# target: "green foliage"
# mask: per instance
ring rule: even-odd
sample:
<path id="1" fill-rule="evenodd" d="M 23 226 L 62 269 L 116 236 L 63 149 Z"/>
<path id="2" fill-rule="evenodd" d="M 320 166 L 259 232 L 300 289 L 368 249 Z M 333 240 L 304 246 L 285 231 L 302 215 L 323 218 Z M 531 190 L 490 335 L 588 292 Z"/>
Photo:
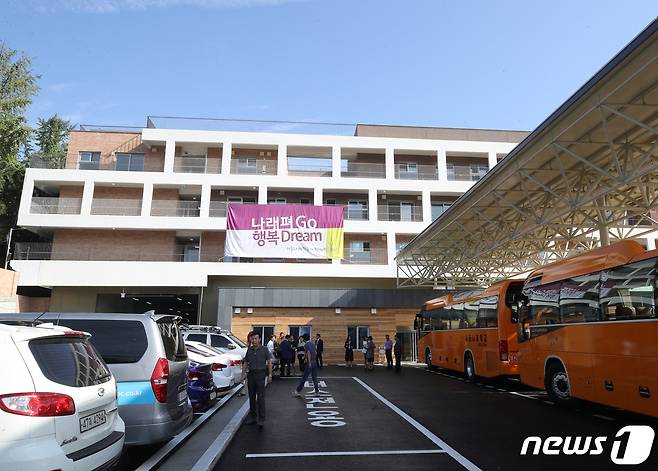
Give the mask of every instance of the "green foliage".
<path id="1" fill-rule="evenodd" d="M 35 132 L 35 140 L 38 146 L 39 150 L 35 156 L 47 163 L 50 168 L 63 168 L 65 164 L 69 132 L 75 127 L 70 122 L 55 115 L 47 119 L 39 118 L 38 122 L 38 126 Z"/>

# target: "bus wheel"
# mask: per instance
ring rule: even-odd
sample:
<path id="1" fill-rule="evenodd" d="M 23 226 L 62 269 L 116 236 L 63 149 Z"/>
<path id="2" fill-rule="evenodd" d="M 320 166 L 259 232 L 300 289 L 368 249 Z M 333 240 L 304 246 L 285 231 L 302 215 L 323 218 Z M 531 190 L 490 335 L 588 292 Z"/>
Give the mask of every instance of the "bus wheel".
<path id="1" fill-rule="evenodd" d="M 563 405 L 567 404 L 571 401 L 570 385 L 568 376 L 562 364 L 558 362 L 552 362 L 547 368 L 545 376 L 545 386 L 548 396 L 556 403 Z"/>
<path id="2" fill-rule="evenodd" d="M 434 367 L 432 363 L 432 354 L 430 349 L 428 347 L 425 352 L 425 358 L 427 366 L 429 370 L 434 370 Z"/>
<path id="3" fill-rule="evenodd" d="M 464 372 L 467 380 L 471 381 L 475 379 L 476 374 L 475 373 L 475 366 L 473 358 L 470 352 L 465 353 L 464 366 Z"/>

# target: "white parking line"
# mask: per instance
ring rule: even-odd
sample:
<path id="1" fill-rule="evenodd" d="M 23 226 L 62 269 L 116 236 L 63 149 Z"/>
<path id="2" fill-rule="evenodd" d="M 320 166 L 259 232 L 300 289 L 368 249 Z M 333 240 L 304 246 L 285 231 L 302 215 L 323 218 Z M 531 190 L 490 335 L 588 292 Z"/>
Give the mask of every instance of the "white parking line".
<path id="1" fill-rule="evenodd" d="M 609 421 L 615 421 L 615 419 L 610 417 L 598 414 L 593 414 L 592 416 L 597 418 Z"/>
<path id="2" fill-rule="evenodd" d="M 451 447 L 437 436 L 413 418 L 389 401 L 359 378 L 355 377 L 353 379 L 360 384 L 373 395 L 410 424 L 448 454 L 465 468 L 470 471 L 482 471 L 478 467 Z"/>
<path id="3" fill-rule="evenodd" d="M 440 449 L 429 449 L 427 450 L 389 450 L 367 451 L 349 451 L 301 452 L 275 453 L 253 454 L 245 454 L 246 458 L 265 458 L 288 457 L 304 457 L 327 456 L 350 456 L 373 455 L 393 455 L 416 454 L 431 454 L 448 453 L 444 450 Z"/>
<path id="4" fill-rule="evenodd" d="M 513 391 L 509 391 L 509 394 L 514 395 L 525 398 L 534 400 L 538 400 L 538 398 L 527 395 Z"/>

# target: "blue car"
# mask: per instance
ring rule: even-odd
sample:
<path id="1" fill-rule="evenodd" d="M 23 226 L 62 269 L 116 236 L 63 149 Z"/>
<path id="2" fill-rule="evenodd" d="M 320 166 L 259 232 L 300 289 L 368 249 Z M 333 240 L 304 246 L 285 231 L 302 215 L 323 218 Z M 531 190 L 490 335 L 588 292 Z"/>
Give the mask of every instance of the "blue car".
<path id="1" fill-rule="evenodd" d="M 210 407 L 214 402 L 216 398 L 216 393 L 212 375 L 212 364 L 202 364 L 190 361 L 187 374 L 188 380 L 188 395 L 194 411 L 202 411 Z"/>

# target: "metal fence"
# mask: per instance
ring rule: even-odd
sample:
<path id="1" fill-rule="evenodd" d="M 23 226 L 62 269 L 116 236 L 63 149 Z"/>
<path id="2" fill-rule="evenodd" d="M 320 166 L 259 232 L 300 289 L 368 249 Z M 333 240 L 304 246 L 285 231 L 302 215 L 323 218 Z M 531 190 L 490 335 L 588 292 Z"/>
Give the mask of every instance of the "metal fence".
<path id="1" fill-rule="evenodd" d="M 384 163 L 364 163 L 347 161 L 347 165 L 343 164 L 341 171 L 341 177 L 367 178 L 385 178 L 386 175 Z"/>
<path id="2" fill-rule="evenodd" d="M 397 205 L 392 204 L 388 205 L 378 205 L 378 220 L 383 221 L 396 221 L 419 222 L 423 221 L 422 207 L 415 205 Z"/>
<path id="3" fill-rule="evenodd" d="M 198 217 L 200 213 L 199 201 L 160 200 L 152 200 L 151 216 L 183 217 Z"/>
<path id="4" fill-rule="evenodd" d="M 221 169 L 221 159 L 217 158 L 208 158 L 205 156 L 186 156 L 182 157 L 174 157 L 174 172 L 181 173 L 220 173 Z"/>
<path id="5" fill-rule="evenodd" d="M 434 165 L 421 165 L 395 164 L 395 179 L 414 180 L 438 180 L 438 168 Z"/>
<path id="6" fill-rule="evenodd" d="M 92 203 L 91 214 L 96 215 L 132 216 L 140 216 L 142 208 L 142 199 L 108 199 L 94 199 Z"/>
<path id="7" fill-rule="evenodd" d="M 40 197 L 33 197 L 31 203 L 30 212 L 34 214 L 80 214 L 82 198 Z"/>

